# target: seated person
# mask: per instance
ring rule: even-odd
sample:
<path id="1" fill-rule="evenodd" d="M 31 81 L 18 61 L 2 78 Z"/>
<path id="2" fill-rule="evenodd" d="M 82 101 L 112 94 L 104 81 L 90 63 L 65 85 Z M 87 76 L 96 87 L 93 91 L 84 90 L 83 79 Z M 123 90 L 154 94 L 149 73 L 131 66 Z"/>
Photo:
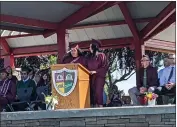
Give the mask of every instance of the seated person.
<path id="1" fill-rule="evenodd" d="M 17 93 L 16 100 L 17 102 L 13 103 L 12 108 L 13 106 L 14 111 L 21 111 L 32 110 L 29 107 L 29 103 L 27 102 L 31 101 L 35 101 L 36 99 L 36 85 L 34 81 L 35 80 L 30 79 L 29 74 L 29 69 L 27 68 L 22 68 L 21 75 L 21 81 L 18 81 L 17 84 Z M 23 96 L 22 94 L 24 94 L 24 91 L 26 95 Z M 19 100 L 21 102 L 18 102 Z"/>
<path id="2" fill-rule="evenodd" d="M 41 77 L 41 76 L 39 72 L 36 72 L 36 73 L 33 80 L 34 80 L 34 81 L 36 85 L 36 87 L 39 82 Z"/>
<path id="3" fill-rule="evenodd" d="M 133 103 L 133 105 L 140 105 L 140 101 L 138 100 L 138 96 L 144 94 L 144 92 L 150 91 L 148 92 L 153 92 L 158 85 L 158 78 L 157 69 L 155 68 L 150 65 L 150 60 L 148 56 L 147 55 L 143 55 L 142 60 L 141 58 L 141 62 L 142 68 L 140 68 L 140 74 L 139 72 L 140 79 L 140 83 L 136 85 L 138 86 L 136 87 L 130 88 L 128 92 Z"/>
<path id="4" fill-rule="evenodd" d="M 175 60 L 175 56 L 171 54 L 171 56 L 170 54 L 168 58 L 169 60 L 170 66 L 165 68 L 164 69 L 162 74 L 160 78 L 160 86 L 158 87 L 157 88 L 154 92 L 159 95 L 163 95 L 167 94 L 172 93 L 176 94 L 176 73 Z"/>
<path id="5" fill-rule="evenodd" d="M 160 77 L 162 76 L 163 70 L 167 67 L 171 66 L 170 65 L 170 63 L 168 59 L 169 58 L 164 58 L 164 66 L 165 68 L 161 69 L 158 73 L 158 78 L 160 83 Z"/>
<path id="6" fill-rule="evenodd" d="M 22 68 L 21 75 L 21 81 L 18 81 L 17 86 L 17 90 L 21 88 L 32 88 L 33 90 L 32 89 L 32 94 L 30 100 L 32 101 L 36 100 L 36 85 L 34 81 L 35 80 L 30 79 L 29 74 L 28 76 L 29 72 L 29 69 L 27 68 Z M 18 100 L 18 95 L 17 98 Z"/>
<path id="7" fill-rule="evenodd" d="M 9 80 L 10 80 L 16 85 L 18 80 L 17 77 L 12 74 L 13 72 L 11 67 L 9 66 L 6 67 L 6 72 L 7 70 Z"/>
<path id="8" fill-rule="evenodd" d="M 121 94 L 118 90 L 118 87 L 115 85 L 113 85 L 113 90 L 112 91 L 113 93 L 111 97 L 110 103 L 108 103 L 107 107 L 117 107 L 122 106 L 122 102 L 120 98 L 121 98 Z"/>
<path id="9" fill-rule="evenodd" d="M 48 90 L 48 93 L 46 93 L 48 94 L 44 93 L 45 95 L 51 95 L 51 87 L 50 78 L 49 74 L 45 73 L 42 73 L 41 77 L 37 85 L 37 89 L 38 87 L 47 86 L 48 88 L 47 92 Z"/>
<path id="10" fill-rule="evenodd" d="M 16 92 L 16 87 L 14 83 L 10 80 L 9 80 L 7 76 L 8 74 L 5 69 L 1 69 L 3 70 L 0 70 L 0 110 L 1 112 L 4 107 L 5 109 L 5 106 L 9 103 L 13 102 L 15 100 Z"/>

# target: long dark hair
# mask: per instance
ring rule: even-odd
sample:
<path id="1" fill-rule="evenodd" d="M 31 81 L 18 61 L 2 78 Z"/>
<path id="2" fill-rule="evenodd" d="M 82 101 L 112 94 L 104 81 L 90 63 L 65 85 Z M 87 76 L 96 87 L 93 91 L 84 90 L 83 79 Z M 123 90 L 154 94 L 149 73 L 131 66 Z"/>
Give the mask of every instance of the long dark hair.
<path id="1" fill-rule="evenodd" d="M 97 45 L 93 43 L 92 42 L 91 47 L 93 51 L 93 53 L 89 53 L 91 54 L 88 56 L 93 57 L 95 56 L 97 51 L 100 52 L 100 50 L 98 46 L 99 45 Z"/>
<path id="2" fill-rule="evenodd" d="M 6 74 L 8 75 L 7 76 L 14 74 L 13 73 L 11 66 L 8 66 L 4 69 L 10 68 L 11 72 Z"/>
<path id="3" fill-rule="evenodd" d="M 43 78 L 44 75 L 48 76 L 47 77 L 46 82 L 47 84 L 46 85 L 50 85 L 48 84 L 50 81 L 49 74 L 47 73 L 42 73 L 41 77 L 38 83 L 37 82 L 37 87 L 44 86 L 45 86 L 45 81 Z"/>

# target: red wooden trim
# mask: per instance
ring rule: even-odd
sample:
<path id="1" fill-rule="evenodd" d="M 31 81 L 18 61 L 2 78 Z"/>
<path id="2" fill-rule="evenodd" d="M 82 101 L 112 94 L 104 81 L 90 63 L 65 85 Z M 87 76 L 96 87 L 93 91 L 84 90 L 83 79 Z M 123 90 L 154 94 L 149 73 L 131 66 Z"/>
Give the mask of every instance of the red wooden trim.
<path id="1" fill-rule="evenodd" d="M 92 28 L 99 27 L 109 26 L 120 25 L 126 24 L 128 23 L 124 20 L 121 20 L 119 21 L 106 22 L 98 23 L 87 24 L 81 25 L 77 25 L 70 27 L 72 28 L 67 28 L 71 30 L 76 29 Z M 133 21 L 137 23 L 143 23 L 152 21 L 154 18 L 143 18 L 141 19 L 134 19 Z M 53 30 L 48 31 L 50 30 L 46 31 L 45 31 L 43 35 L 44 35 L 45 38 L 55 33 L 57 31 Z"/>
<path id="2" fill-rule="evenodd" d="M 130 38 L 124 38 L 110 39 L 100 40 L 102 45 L 102 48 L 105 47 L 103 48 L 107 47 L 114 48 L 114 46 L 118 46 L 126 44 L 126 45 L 129 44 L 130 44 L 134 41 L 132 37 L 128 37 Z M 89 47 L 91 43 L 91 41 L 83 41 L 85 42 L 81 42 L 75 43 L 77 42 L 73 43 L 70 43 L 70 45 L 80 45 L 78 46 L 82 49 L 89 48 Z"/>
<path id="3" fill-rule="evenodd" d="M 141 40 L 140 39 L 138 32 L 138 31 L 135 24 L 132 19 L 129 11 L 125 3 L 126 2 L 121 2 L 119 5 L 119 6 L 121 10 L 123 15 L 124 15 L 125 19 L 125 20 L 127 23 L 133 35 L 135 40 L 137 41 Z"/>
<path id="4" fill-rule="evenodd" d="M 10 26 L 6 26 L 0 25 L 0 27 L 3 31 L 4 30 L 14 31 L 23 32 L 29 33 L 38 34 L 43 32 L 39 30 L 30 29 L 20 28 L 16 27 L 12 26 L 14 27 Z"/>
<path id="5" fill-rule="evenodd" d="M 54 52 L 48 52 L 34 53 L 24 54 L 14 55 L 15 58 L 19 57 L 32 56 L 44 55 L 48 55 L 57 54 L 59 52 L 56 51 Z"/>
<path id="6" fill-rule="evenodd" d="M 44 54 L 48 54 L 46 53 L 52 54 L 58 52 L 58 48 L 59 48 L 57 44 L 53 44 L 55 45 L 48 45 L 38 46 L 26 47 L 16 48 L 12 49 L 12 54 L 15 56 L 13 57 L 28 56 L 31 54 L 34 55 Z M 108 48 L 123 47 L 131 45 L 133 41 L 133 38 L 129 37 L 130 38 L 123 38 L 113 39 L 105 40 L 101 40 L 102 44 L 102 48 Z M 80 42 L 75 44 L 79 44 L 79 47 L 84 48 L 88 48 L 91 42 L 92 41 L 87 41 L 83 42 Z M 3 52 L 1 52 L 1 54 L 2 56 L 7 55 Z"/>
<path id="7" fill-rule="evenodd" d="M 151 39 L 145 42 L 154 42 L 159 44 L 163 43 L 163 44 L 165 43 L 168 44 L 166 43 L 170 44 L 174 44 L 174 46 L 176 42 L 167 41 L 158 39 Z"/>
<path id="8" fill-rule="evenodd" d="M 118 4 L 122 1 L 117 1 L 111 2 L 113 1 L 109 2 L 111 1 L 108 2 L 100 8 L 95 11 L 90 15 L 87 17 L 87 18 L 97 14 L 115 5 L 116 4 Z"/>
<path id="9" fill-rule="evenodd" d="M 161 32 L 167 28 L 176 21 L 176 13 L 173 14 L 163 23 L 155 30 L 147 37 L 144 39 L 146 41 L 152 38 L 157 35 L 157 34 Z M 174 25 L 174 27 L 175 27 L 175 26 Z"/>
<path id="10" fill-rule="evenodd" d="M 142 56 L 141 42 L 138 29 L 137 29 L 136 25 L 132 19 L 129 11 L 127 7 L 125 2 L 121 2 L 119 5 L 120 10 L 121 8 L 122 14 L 123 14 L 126 21 L 129 27 L 131 32 L 132 32 L 134 40 L 135 50 L 135 55 L 136 71 L 136 81 L 138 85 L 140 82 L 139 78 L 140 74 L 139 72 L 140 68 L 141 65 L 140 60 Z"/>
<path id="11" fill-rule="evenodd" d="M 59 64 L 62 60 L 62 59 L 66 52 L 66 47 L 65 40 L 66 42 L 65 37 L 65 30 L 59 30 L 61 31 L 57 31 L 57 41 L 58 55 L 58 62 Z"/>
<path id="12" fill-rule="evenodd" d="M 170 53 L 176 53 L 176 51 L 174 50 L 169 50 L 156 48 L 150 47 L 147 46 L 146 48 L 145 46 L 145 50 L 156 51 L 157 52 Z"/>
<path id="13" fill-rule="evenodd" d="M 3 22 L 16 24 L 23 25 L 31 27 L 39 27 L 45 29 L 55 29 L 57 28 L 57 24 L 55 23 L 45 21 L 33 19 L 21 17 L 6 15 L 1 14 L 0 17 L 0 21 Z"/>
<path id="14" fill-rule="evenodd" d="M 6 40 L 1 38 L 0 40 L 0 44 L 2 48 L 6 54 L 10 54 L 11 50 Z"/>
<path id="15" fill-rule="evenodd" d="M 61 22 L 59 23 L 58 28 L 67 28 L 71 26 L 84 19 L 95 10 L 99 9 L 101 7 L 107 3 L 108 2 L 93 2 L 88 6 L 86 6 L 80 9 L 76 12 Z"/>
<path id="16" fill-rule="evenodd" d="M 70 28 L 70 30 L 75 29 L 79 29 L 90 28 L 101 27 L 108 26 L 121 25 L 126 24 L 128 23 L 124 20 L 119 20 L 121 21 L 114 21 L 108 22 L 96 23 L 80 25 L 76 25 Z M 143 18 L 141 19 L 134 19 L 133 21 L 137 23 L 143 23 L 152 21 L 154 18 Z"/>
<path id="17" fill-rule="evenodd" d="M 14 38 L 27 37 L 32 36 L 43 35 L 41 34 L 21 34 L 23 35 L 18 35 L 6 36 L 2 36 L 1 38 L 5 39 Z"/>
<path id="18" fill-rule="evenodd" d="M 46 38 L 56 33 L 56 30 L 45 30 L 43 33 L 44 38 Z"/>
<path id="19" fill-rule="evenodd" d="M 15 63 L 14 56 L 15 55 L 10 55 L 10 64 L 11 68 L 14 68 L 15 66 L 14 61 Z"/>
<path id="20" fill-rule="evenodd" d="M 155 19 L 151 22 L 141 31 L 143 39 L 144 38 L 145 38 L 150 35 L 154 30 L 155 32 L 155 28 L 156 30 L 164 21 L 168 19 L 168 17 L 169 17 L 173 14 L 175 13 L 176 9 L 176 2 L 172 2 L 165 8 L 163 8 L 165 9 L 161 11 L 160 14 L 157 15 Z"/>
<path id="21" fill-rule="evenodd" d="M 3 57 L 10 54 L 5 53 L 4 50 L 0 49 L 0 58 L 5 58 Z"/>
<path id="22" fill-rule="evenodd" d="M 73 14 L 68 17 L 61 22 L 59 23 L 57 28 L 60 29 L 67 29 L 72 26 L 88 17 L 91 13 L 100 8 L 108 2 L 104 2 L 100 1 L 98 2 L 91 2 L 91 4 L 87 6 L 85 6 L 80 9 Z M 45 36 L 43 37 L 47 37 L 50 36 L 55 33 L 55 31 L 49 32 L 51 31 L 46 31 L 43 35 Z"/>
<path id="23" fill-rule="evenodd" d="M 58 48 L 56 44 L 54 45 L 50 45 L 36 46 L 26 47 L 16 48 L 12 49 L 12 53 L 15 55 L 13 56 L 26 54 L 27 57 L 29 55 L 27 54 L 33 53 L 34 54 L 38 54 L 48 52 L 57 52 L 58 50 Z"/>

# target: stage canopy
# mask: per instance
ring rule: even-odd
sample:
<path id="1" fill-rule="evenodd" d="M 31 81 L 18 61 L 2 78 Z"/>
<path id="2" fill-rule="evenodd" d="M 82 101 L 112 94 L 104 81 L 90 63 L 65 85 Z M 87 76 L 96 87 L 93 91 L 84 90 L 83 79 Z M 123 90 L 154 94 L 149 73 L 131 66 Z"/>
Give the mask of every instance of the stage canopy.
<path id="1" fill-rule="evenodd" d="M 104 48 L 133 46 L 134 38 L 137 36 L 142 39 L 146 49 L 165 52 L 175 52 L 175 30 L 176 10 L 175 2 L 168 1 L 158 2 L 149 1 L 147 2 L 143 1 L 121 2 L 118 1 L 114 2 L 81 2 L 83 1 L 75 2 L 58 2 L 1 2 L 1 41 L 1 55 L 4 56 L 11 54 L 15 56 L 34 55 L 44 53 L 55 53 L 58 51 L 56 30 L 63 27 L 66 28 L 66 42 L 73 43 L 80 43 L 82 48 L 86 48 L 92 38 L 101 40 L 103 42 Z"/>

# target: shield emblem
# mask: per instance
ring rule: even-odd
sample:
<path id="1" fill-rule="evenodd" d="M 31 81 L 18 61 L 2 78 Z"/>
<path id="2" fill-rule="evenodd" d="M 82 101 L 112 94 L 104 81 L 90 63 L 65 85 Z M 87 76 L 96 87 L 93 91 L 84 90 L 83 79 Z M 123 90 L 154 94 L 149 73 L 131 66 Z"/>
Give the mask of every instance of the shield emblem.
<path id="1" fill-rule="evenodd" d="M 77 70 L 72 70 L 64 68 L 63 69 L 57 70 L 52 71 L 52 77 L 54 86 L 56 90 L 60 95 L 64 96 L 68 96 L 74 89 L 76 85 L 77 81 Z"/>

